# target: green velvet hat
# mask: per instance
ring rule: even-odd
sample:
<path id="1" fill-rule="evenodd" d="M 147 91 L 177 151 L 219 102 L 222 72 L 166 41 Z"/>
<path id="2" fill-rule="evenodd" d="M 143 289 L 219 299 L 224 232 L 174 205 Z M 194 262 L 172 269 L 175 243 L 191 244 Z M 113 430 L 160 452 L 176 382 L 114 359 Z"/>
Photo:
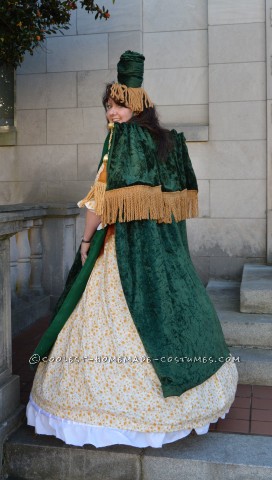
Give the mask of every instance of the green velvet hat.
<path id="1" fill-rule="evenodd" d="M 144 63 L 145 57 L 141 54 L 137 52 L 129 51 L 125 51 L 121 56 L 119 61 L 117 65 L 117 73 L 118 83 L 126 85 L 128 87 L 135 88 L 139 88 L 142 86 L 144 70 Z"/>
<path id="2" fill-rule="evenodd" d="M 146 108 L 153 107 L 153 104 L 145 91 L 141 86 L 143 81 L 144 65 L 145 57 L 140 53 L 128 50 L 122 54 L 117 65 L 117 73 L 118 83 L 114 83 L 111 88 L 111 97 L 118 102 L 122 103 L 136 113 L 140 113 Z"/>

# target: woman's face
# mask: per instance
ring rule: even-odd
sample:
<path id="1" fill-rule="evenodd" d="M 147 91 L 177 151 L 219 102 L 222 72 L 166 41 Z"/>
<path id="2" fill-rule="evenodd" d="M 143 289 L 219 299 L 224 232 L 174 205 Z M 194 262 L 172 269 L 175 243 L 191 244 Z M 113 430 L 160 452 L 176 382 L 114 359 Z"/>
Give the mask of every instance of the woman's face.
<path id="1" fill-rule="evenodd" d="M 118 104 L 114 102 L 114 100 L 110 97 L 107 102 L 106 105 L 106 116 L 108 121 L 113 122 L 121 123 L 126 122 L 131 119 L 133 113 L 131 109 Z"/>

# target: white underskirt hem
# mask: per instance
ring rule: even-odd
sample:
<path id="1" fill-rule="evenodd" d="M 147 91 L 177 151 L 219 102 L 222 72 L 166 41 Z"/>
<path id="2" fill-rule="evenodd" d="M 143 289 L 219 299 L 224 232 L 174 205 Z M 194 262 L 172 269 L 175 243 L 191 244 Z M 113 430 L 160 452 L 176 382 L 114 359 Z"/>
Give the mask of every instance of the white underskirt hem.
<path id="1" fill-rule="evenodd" d="M 76 446 L 82 446 L 86 444 L 90 444 L 96 447 L 103 447 L 118 444 L 126 445 L 143 448 L 148 447 L 161 448 L 163 444 L 174 442 L 189 435 L 193 429 L 199 435 L 205 434 L 209 432 L 210 423 L 216 423 L 218 418 L 203 426 L 189 429 L 163 433 L 143 432 L 91 425 L 61 418 L 48 413 L 38 406 L 30 396 L 26 411 L 27 420 L 27 424 L 35 427 L 36 434 L 52 435 L 68 444 Z M 229 410 L 220 418 L 224 419 Z"/>

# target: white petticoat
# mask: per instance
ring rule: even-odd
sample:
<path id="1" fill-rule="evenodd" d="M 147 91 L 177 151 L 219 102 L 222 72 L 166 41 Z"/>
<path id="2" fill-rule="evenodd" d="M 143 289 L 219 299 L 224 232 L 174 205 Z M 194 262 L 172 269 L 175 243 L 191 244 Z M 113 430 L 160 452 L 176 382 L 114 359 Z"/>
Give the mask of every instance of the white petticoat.
<path id="1" fill-rule="evenodd" d="M 165 444 L 173 442 L 183 438 L 189 435 L 193 429 L 181 430 L 175 432 L 159 433 L 151 433 L 132 431 L 92 425 L 88 425 L 60 418 L 46 412 L 37 405 L 31 397 L 27 406 L 27 413 L 28 425 L 35 426 L 35 432 L 39 434 L 52 435 L 62 440 L 67 444 L 78 446 L 82 446 L 86 444 L 91 444 L 97 447 L 103 447 L 118 444 L 126 445 L 143 448 L 147 447 L 160 448 Z M 218 418 L 213 421 L 201 427 L 194 428 L 195 432 L 199 435 L 205 434 L 209 432 L 210 423 L 216 423 Z M 224 419 L 229 410 L 220 418 Z"/>

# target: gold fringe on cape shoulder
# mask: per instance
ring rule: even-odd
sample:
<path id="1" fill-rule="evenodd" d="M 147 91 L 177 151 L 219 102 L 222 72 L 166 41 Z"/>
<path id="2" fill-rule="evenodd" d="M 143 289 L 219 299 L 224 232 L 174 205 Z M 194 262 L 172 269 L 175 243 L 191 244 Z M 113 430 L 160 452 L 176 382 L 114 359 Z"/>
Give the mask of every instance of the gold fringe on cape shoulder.
<path id="1" fill-rule="evenodd" d="M 95 210 L 98 215 L 102 215 L 103 211 L 105 191 L 106 190 L 107 174 L 106 164 L 107 158 L 102 164 L 96 176 L 94 184 L 91 189 L 86 196 L 80 201 L 77 204 L 80 208 L 86 205 L 88 209 L 88 204 L 91 200 L 95 200 Z"/>
<path id="2" fill-rule="evenodd" d="M 131 109 L 134 113 L 139 113 L 143 111 L 145 107 L 150 108 L 148 107 L 153 107 L 153 103 L 150 99 L 146 91 L 142 88 L 132 88 L 122 84 L 114 83 L 111 88 L 110 96 L 118 102 L 122 103 Z"/>
<path id="3" fill-rule="evenodd" d="M 144 185 L 137 185 L 133 186 L 105 191 L 104 207 L 102 217 L 102 224 L 111 224 L 116 222 L 117 219 L 120 222 L 124 222 L 147 219 L 156 220 L 163 216 L 163 208 L 161 186 L 152 187 Z"/>
<path id="4" fill-rule="evenodd" d="M 185 189 L 181 191 L 169 192 L 162 192 L 164 204 L 164 215 L 162 220 L 159 220 L 159 222 L 168 223 L 172 223 L 172 213 L 176 222 L 189 218 L 198 217 L 198 190 L 189 190 Z"/>
<path id="5" fill-rule="evenodd" d="M 124 222 L 147 219 L 156 220 L 160 223 L 172 223 L 172 213 L 176 222 L 189 218 L 198 216 L 198 191 L 185 189 L 181 191 L 169 192 L 162 192 L 161 186 L 157 186 L 153 187 L 144 185 L 137 185 L 110 190 L 106 190 L 106 184 L 102 182 L 97 181 L 84 199 L 78 202 L 78 206 L 82 207 L 93 199 L 95 206 L 95 213 L 101 217 L 102 225 L 112 224 L 117 221 Z"/>

